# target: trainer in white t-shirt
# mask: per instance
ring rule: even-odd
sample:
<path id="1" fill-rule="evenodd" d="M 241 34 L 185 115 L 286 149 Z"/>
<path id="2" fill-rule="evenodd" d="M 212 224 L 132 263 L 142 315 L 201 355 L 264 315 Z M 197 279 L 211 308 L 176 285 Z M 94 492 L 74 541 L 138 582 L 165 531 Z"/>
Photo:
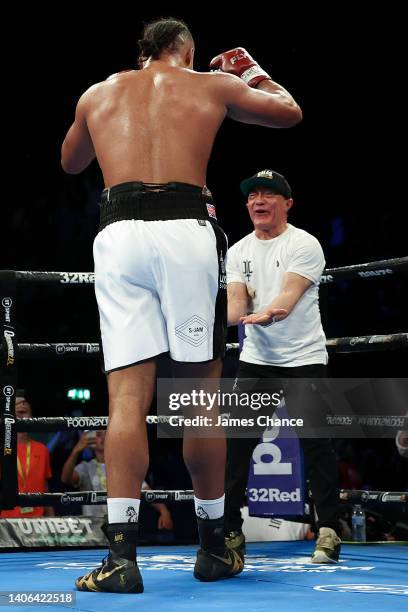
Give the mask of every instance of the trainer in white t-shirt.
<path id="1" fill-rule="evenodd" d="M 319 241 L 309 233 L 288 223 L 285 231 L 276 237 L 265 241 L 257 238 L 254 232 L 246 236 L 231 247 L 228 252 L 227 263 L 227 283 L 245 283 L 251 302 L 249 310 L 257 313 L 270 304 L 280 293 L 284 274 L 288 272 L 295 273 L 313 282 L 299 300 L 291 313 L 284 319 L 268 327 L 257 325 L 245 325 L 246 336 L 240 358 L 243 362 L 288 367 L 294 367 L 312 364 L 326 364 L 328 360 L 325 344 L 326 340 L 320 317 L 318 290 L 320 279 L 325 266 L 324 255 Z"/>

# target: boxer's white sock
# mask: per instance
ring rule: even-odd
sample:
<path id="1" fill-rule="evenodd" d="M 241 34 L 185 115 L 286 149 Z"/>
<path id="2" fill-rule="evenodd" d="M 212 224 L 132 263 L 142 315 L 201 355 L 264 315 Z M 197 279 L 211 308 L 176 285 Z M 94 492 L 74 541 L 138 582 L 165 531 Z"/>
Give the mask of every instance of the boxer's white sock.
<path id="1" fill-rule="evenodd" d="M 119 523 L 129 523 L 138 522 L 140 502 L 140 499 L 124 498 L 107 498 L 108 516 L 108 524 Z"/>
<path id="2" fill-rule="evenodd" d="M 197 516 L 202 519 L 216 519 L 221 517 L 224 515 L 225 495 L 217 499 L 205 500 L 200 499 L 194 496 L 195 511 Z"/>

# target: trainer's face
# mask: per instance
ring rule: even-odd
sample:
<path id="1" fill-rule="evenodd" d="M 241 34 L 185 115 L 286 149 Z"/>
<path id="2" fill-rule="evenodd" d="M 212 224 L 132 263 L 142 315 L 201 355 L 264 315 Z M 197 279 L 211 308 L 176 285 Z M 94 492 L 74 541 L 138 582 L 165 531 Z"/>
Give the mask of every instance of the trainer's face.
<path id="1" fill-rule="evenodd" d="M 286 198 L 267 187 L 259 185 L 254 187 L 252 191 L 248 194 L 247 206 L 251 220 L 254 226 L 255 230 L 266 231 L 270 231 L 274 229 L 279 229 L 286 223 L 288 211 L 293 204 L 293 200 Z"/>

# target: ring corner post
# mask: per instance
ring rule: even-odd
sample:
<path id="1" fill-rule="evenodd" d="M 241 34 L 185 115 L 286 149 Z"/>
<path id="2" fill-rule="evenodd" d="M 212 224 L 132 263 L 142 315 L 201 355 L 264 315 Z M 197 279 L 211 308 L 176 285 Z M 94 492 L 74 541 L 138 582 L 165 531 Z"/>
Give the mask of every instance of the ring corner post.
<path id="1" fill-rule="evenodd" d="M 0 509 L 10 509 L 15 506 L 18 494 L 17 461 L 17 439 L 15 405 L 15 398 L 17 382 L 17 352 L 18 344 L 16 328 L 16 286 L 17 272 L 10 270 L 0 271 L 1 344 L 0 355 L 0 455 L 1 476 L 0 497 Z"/>

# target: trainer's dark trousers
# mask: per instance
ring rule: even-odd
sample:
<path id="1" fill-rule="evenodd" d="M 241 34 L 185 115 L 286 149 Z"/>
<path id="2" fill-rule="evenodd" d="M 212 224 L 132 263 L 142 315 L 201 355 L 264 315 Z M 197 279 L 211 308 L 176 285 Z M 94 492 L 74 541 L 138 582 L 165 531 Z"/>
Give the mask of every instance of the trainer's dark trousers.
<path id="1" fill-rule="evenodd" d="M 304 454 L 306 476 L 316 510 L 317 516 L 317 527 L 329 527 L 340 533 L 339 514 L 338 469 L 335 453 L 331 439 L 306 438 L 299 438 Z M 247 438 L 228 438 L 225 492 L 225 527 L 226 533 L 241 529 L 243 523 L 240 511 L 244 499 L 248 476 L 250 461 L 254 449 L 260 440 L 256 437 Z M 240 361 L 237 376 L 237 383 L 240 391 L 245 391 L 245 380 L 251 380 L 251 390 L 256 392 L 258 385 L 252 386 L 256 378 L 260 384 L 261 389 L 265 392 L 266 379 L 282 379 L 299 378 L 310 379 L 327 377 L 327 369 L 325 365 L 319 364 L 296 367 L 282 367 L 253 364 Z M 296 414 L 301 418 L 301 401 Z M 288 406 L 290 416 L 292 416 L 289 399 Z M 280 388 L 277 380 L 278 385 L 275 390 Z"/>

